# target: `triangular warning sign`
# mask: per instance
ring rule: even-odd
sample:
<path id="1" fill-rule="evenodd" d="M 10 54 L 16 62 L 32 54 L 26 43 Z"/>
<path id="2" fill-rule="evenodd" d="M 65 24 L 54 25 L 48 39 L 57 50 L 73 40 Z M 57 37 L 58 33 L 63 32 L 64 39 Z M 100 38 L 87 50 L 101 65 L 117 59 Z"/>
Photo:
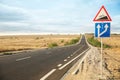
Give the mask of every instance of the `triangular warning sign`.
<path id="1" fill-rule="evenodd" d="M 112 20 L 109 15 L 107 11 L 103 5 L 95 17 L 93 21 L 112 21 Z"/>

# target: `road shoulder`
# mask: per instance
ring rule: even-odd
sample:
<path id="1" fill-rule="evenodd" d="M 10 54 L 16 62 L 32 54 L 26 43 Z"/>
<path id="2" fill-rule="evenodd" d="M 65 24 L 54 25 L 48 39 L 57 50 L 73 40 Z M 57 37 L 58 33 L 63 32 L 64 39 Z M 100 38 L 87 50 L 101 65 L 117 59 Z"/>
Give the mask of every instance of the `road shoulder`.
<path id="1" fill-rule="evenodd" d="M 87 52 L 88 54 L 88 55 L 80 65 L 78 70 L 76 73 L 75 71 L 78 66 L 80 62 L 80 60 L 67 72 L 61 80 L 99 80 L 101 77 L 100 72 L 101 74 L 101 70 L 100 63 L 101 65 L 100 60 L 101 62 L 100 57 L 100 50 L 99 52 L 98 48 L 94 47 L 90 47 L 92 48 Z M 103 76 L 104 74 L 103 78 L 106 80 L 108 75 L 110 74 L 108 70 L 104 67 L 103 70 Z M 105 65 L 103 61 L 103 67 Z"/>

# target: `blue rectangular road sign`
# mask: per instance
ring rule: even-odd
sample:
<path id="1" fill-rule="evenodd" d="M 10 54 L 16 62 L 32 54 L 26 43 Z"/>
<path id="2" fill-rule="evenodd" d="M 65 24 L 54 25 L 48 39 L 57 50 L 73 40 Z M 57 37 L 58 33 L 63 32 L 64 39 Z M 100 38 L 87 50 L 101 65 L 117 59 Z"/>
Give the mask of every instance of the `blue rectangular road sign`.
<path id="1" fill-rule="evenodd" d="M 95 37 L 110 37 L 110 23 L 95 23 Z"/>

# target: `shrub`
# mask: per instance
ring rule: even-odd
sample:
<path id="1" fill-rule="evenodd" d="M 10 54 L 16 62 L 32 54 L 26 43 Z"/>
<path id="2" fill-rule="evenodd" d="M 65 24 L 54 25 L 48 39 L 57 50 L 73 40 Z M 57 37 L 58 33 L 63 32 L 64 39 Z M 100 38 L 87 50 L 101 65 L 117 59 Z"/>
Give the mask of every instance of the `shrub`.
<path id="1" fill-rule="evenodd" d="M 47 46 L 50 48 L 52 48 L 58 46 L 58 44 L 56 43 L 52 43 Z"/>
<path id="2" fill-rule="evenodd" d="M 111 48 L 111 46 L 109 45 L 103 44 L 103 48 Z"/>
<path id="3" fill-rule="evenodd" d="M 70 42 L 70 44 L 74 44 L 78 42 L 80 40 L 78 39 L 72 39 Z"/>
<path id="4" fill-rule="evenodd" d="M 7 53 L 3 53 L 3 55 L 12 55 L 14 53 L 10 53 L 6 52 Z"/>
<path id="5" fill-rule="evenodd" d="M 96 38 L 95 40 L 93 36 L 92 38 L 88 38 L 88 42 L 92 45 L 96 47 L 100 47 L 101 45 L 101 44 Z"/>
<path id="6" fill-rule="evenodd" d="M 61 43 L 65 42 L 63 41 L 65 40 L 61 40 Z"/>
<path id="7" fill-rule="evenodd" d="M 71 43 L 67 42 L 63 45 L 67 46 L 65 45 L 71 45 L 69 44 Z"/>
<path id="8" fill-rule="evenodd" d="M 79 38 L 75 39 L 73 39 L 69 42 L 67 42 L 63 45 L 69 45 L 76 44 L 79 40 Z"/>
<path id="9" fill-rule="evenodd" d="M 36 40 L 40 39 L 38 38 L 40 37 L 36 37 Z"/>
<path id="10" fill-rule="evenodd" d="M 95 37 L 92 37 L 87 39 L 90 44 L 96 47 L 101 47 L 101 43 L 96 39 L 93 38 Z M 103 44 L 103 48 L 111 48 L 111 46 L 106 44 Z"/>

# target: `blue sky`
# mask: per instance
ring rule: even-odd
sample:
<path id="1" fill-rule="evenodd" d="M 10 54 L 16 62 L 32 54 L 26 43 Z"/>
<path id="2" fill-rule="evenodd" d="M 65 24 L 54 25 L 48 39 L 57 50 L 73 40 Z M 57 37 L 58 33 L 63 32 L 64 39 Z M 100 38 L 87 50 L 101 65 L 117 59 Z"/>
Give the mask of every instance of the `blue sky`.
<path id="1" fill-rule="evenodd" d="M 0 34 L 12 34 L 17 33 L 15 34 L 24 33 L 81 33 L 94 32 L 94 24 L 93 19 L 102 5 L 104 5 L 110 15 L 112 19 L 111 26 L 111 31 L 114 32 L 120 32 L 120 0 L 0 0 Z"/>

